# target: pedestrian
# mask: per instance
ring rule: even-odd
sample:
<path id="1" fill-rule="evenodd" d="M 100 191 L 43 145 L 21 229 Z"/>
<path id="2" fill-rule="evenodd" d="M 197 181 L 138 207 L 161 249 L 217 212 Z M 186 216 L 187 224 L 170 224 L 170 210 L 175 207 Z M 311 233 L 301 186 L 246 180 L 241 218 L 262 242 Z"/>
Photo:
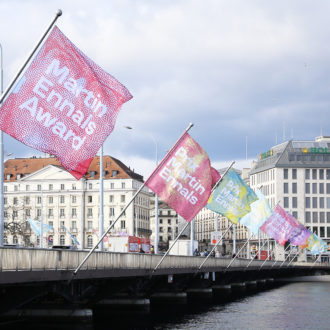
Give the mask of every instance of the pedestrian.
<path id="1" fill-rule="evenodd" d="M 145 252 L 142 247 L 141 247 L 139 251 L 139 253 L 145 253 Z"/>
<path id="2" fill-rule="evenodd" d="M 209 253 L 206 248 L 203 253 L 203 257 L 204 255 L 205 257 L 208 256 Z"/>
<path id="3" fill-rule="evenodd" d="M 200 253 L 197 248 L 196 248 L 193 254 L 195 256 L 200 256 Z"/>

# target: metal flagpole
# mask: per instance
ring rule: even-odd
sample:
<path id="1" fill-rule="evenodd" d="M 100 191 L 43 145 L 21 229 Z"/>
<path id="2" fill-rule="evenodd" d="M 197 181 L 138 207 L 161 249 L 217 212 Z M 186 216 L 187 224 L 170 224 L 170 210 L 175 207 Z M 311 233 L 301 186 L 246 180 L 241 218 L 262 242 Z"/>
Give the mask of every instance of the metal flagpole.
<path id="1" fill-rule="evenodd" d="M 291 247 L 288 255 L 285 259 L 281 264 L 279 267 L 282 267 L 283 265 L 290 256 L 292 251 L 292 249 Z M 292 247 L 290 243 L 289 246 L 291 246 Z"/>
<path id="2" fill-rule="evenodd" d="M 285 258 L 285 253 L 290 246 L 290 243 L 284 251 L 284 256 Z M 280 260 L 275 260 L 275 261 L 271 268 L 273 268 L 277 262 L 278 261 Z"/>
<path id="3" fill-rule="evenodd" d="M 136 197 L 145 186 L 148 181 L 153 177 L 159 167 L 161 167 L 167 160 L 170 156 L 172 151 L 172 149 L 173 151 L 183 138 L 193 126 L 193 125 L 194 124 L 190 123 L 187 128 L 174 145 L 166 155 L 160 163 L 159 165 L 152 173 L 149 177 L 140 187 L 126 206 L 125 206 L 116 219 L 108 228 L 103 234 L 102 236 L 92 249 L 89 252 L 83 260 L 75 270 L 74 269 L 73 275 L 76 275 L 82 266 L 83 266 L 90 256 L 95 250 L 100 243 L 104 238 L 108 232 L 112 229 L 121 216 L 125 213 L 126 210 L 135 199 Z"/>
<path id="4" fill-rule="evenodd" d="M 247 244 L 248 243 L 248 239 L 244 244 L 239 250 L 237 253 L 237 257 L 239 254 Z M 226 268 L 228 269 L 234 261 L 236 258 L 236 254 L 232 259 L 231 261 Z"/>
<path id="5" fill-rule="evenodd" d="M 312 265 L 311 267 L 312 269 L 317 262 L 318 262 L 321 257 L 321 252 L 318 257 Z"/>
<path id="6" fill-rule="evenodd" d="M 152 271 L 153 272 L 155 272 L 159 266 L 160 266 L 163 261 L 175 244 L 180 237 L 181 235 L 190 223 L 191 222 L 187 222 L 183 229 L 181 231 L 176 238 L 173 243 L 166 252 L 158 263 Z"/>
<path id="7" fill-rule="evenodd" d="M 219 239 L 219 242 L 216 243 L 210 252 L 205 258 L 204 260 L 198 268 L 196 272 L 197 273 L 202 267 L 207 260 L 211 255 L 215 249 L 218 245 L 220 241 Z M 231 228 L 233 225 L 233 223 L 230 224 L 232 225 L 230 225 L 222 236 L 222 237 L 226 237 L 225 236 Z"/>
<path id="8" fill-rule="evenodd" d="M 236 224 L 233 224 L 233 254 L 236 254 Z"/>
<path id="9" fill-rule="evenodd" d="M 294 261 L 295 257 L 299 254 L 299 249 L 298 247 L 298 252 L 297 252 L 289 263 L 288 266 L 290 266 L 290 264 Z"/>
<path id="10" fill-rule="evenodd" d="M 0 99 L 0 104 L 2 103 L 13 86 L 16 82 L 16 81 L 19 77 L 25 68 L 28 63 L 31 59 L 41 44 L 47 35 L 48 33 L 56 22 L 58 18 L 62 15 L 62 11 L 59 9 L 58 9 L 55 16 L 53 20 L 33 50 L 21 68 L 12 81 L 6 89 L 4 93 L 2 95 Z"/>
<path id="11" fill-rule="evenodd" d="M 190 234 L 190 246 L 191 254 L 189 255 L 193 256 L 194 252 L 194 219 L 192 219 L 190 223 L 191 223 Z"/>
<path id="12" fill-rule="evenodd" d="M 213 192 L 217 187 L 228 172 L 232 167 L 234 165 L 235 161 L 234 160 L 226 170 L 222 176 L 214 186 L 212 189 L 211 194 L 213 193 Z M 196 272 L 197 273 L 201 268 L 217 247 L 219 245 L 220 239 L 214 246 L 211 250 L 209 254 L 207 255 L 205 259 L 198 268 Z M 230 229 L 233 225 L 233 223 L 230 224 L 232 225 L 230 225 L 222 236 L 223 238 L 225 235 Z"/>
<path id="13" fill-rule="evenodd" d="M 101 237 L 103 236 L 104 228 L 104 189 L 103 170 L 103 143 L 100 150 L 100 163 L 99 167 L 100 173 L 99 181 L 100 187 L 100 204 L 99 233 L 99 237 Z M 103 238 L 100 243 L 99 248 L 100 251 L 104 251 L 104 249 Z"/>
<path id="14" fill-rule="evenodd" d="M 248 268 L 250 264 L 251 264 L 254 259 L 253 257 L 247 265 L 246 268 Z M 260 247 L 262 248 L 263 247 L 265 243 Z M 259 258 L 258 259 L 259 261 Z"/>
<path id="15" fill-rule="evenodd" d="M 250 259 L 250 241 L 251 233 L 249 229 L 247 227 L 247 235 L 248 233 L 247 237 L 248 239 L 247 252 L 247 258 Z"/>

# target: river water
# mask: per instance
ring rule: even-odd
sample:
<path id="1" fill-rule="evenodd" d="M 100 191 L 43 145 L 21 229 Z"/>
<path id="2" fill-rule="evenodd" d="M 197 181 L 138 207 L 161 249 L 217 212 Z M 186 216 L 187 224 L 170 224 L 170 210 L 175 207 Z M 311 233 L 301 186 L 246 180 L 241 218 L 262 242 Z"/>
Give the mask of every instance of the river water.
<path id="1" fill-rule="evenodd" d="M 216 304 L 194 304 L 181 308 L 170 306 L 157 312 L 153 311 L 150 315 L 111 315 L 100 321 L 92 323 L 59 323 L 55 321 L 15 324 L 20 329 L 32 329 L 36 330 L 43 329 L 49 330 L 53 329 L 88 330 L 133 329 L 198 329 L 202 330 L 209 329 L 307 329 L 330 329 L 330 282 L 301 282 L 288 284 L 277 288 L 261 292 L 226 303 Z M 0 329 L 7 329 L 3 324 Z M 13 329 L 13 323 L 8 329 Z"/>

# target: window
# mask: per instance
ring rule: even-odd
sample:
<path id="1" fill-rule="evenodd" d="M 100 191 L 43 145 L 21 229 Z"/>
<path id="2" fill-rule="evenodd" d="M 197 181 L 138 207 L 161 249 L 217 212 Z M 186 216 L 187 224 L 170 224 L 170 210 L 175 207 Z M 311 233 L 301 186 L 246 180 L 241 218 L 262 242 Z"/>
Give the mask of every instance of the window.
<path id="1" fill-rule="evenodd" d="M 4 188 L 4 192 L 7 192 L 8 190 L 8 188 L 5 184 Z"/>
<path id="2" fill-rule="evenodd" d="M 312 186 L 312 192 L 313 194 L 317 194 L 317 183 L 313 183 Z"/>
<path id="3" fill-rule="evenodd" d="M 317 208 L 318 207 L 317 204 L 318 204 L 317 201 L 317 197 L 313 197 L 312 200 L 312 206 L 313 208 Z"/>
<path id="4" fill-rule="evenodd" d="M 18 239 L 16 235 L 14 235 L 13 238 L 13 244 L 18 244 Z"/>
<path id="5" fill-rule="evenodd" d="M 93 201 L 92 197 L 93 196 L 88 196 L 88 203 L 92 203 L 92 199 Z"/>
<path id="6" fill-rule="evenodd" d="M 125 220 L 121 220 L 121 229 L 125 229 Z"/>
<path id="7" fill-rule="evenodd" d="M 114 202 L 114 195 L 110 195 L 109 198 L 109 202 L 112 203 Z"/>
<path id="8" fill-rule="evenodd" d="M 60 245 L 65 245 L 65 235 L 60 235 Z"/>
<path id="9" fill-rule="evenodd" d="M 88 224 L 88 230 L 92 230 L 93 228 L 92 224 L 94 223 L 92 221 L 88 221 L 87 226 Z"/>
<path id="10" fill-rule="evenodd" d="M 76 184 L 72 184 L 72 190 L 76 190 Z"/>
<path id="11" fill-rule="evenodd" d="M 122 182 L 121 185 L 122 189 L 125 189 L 125 182 Z"/>
<path id="12" fill-rule="evenodd" d="M 284 169 L 283 172 L 284 177 L 283 175 L 283 177 L 284 179 L 288 179 L 288 169 Z"/>
<path id="13" fill-rule="evenodd" d="M 13 212 L 13 217 L 16 218 L 18 217 L 18 212 L 19 211 L 15 210 Z"/>
<path id="14" fill-rule="evenodd" d="M 318 235 L 318 227 L 312 227 L 312 232 L 317 235 Z"/>
<path id="15" fill-rule="evenodd" d="M 292 169 L 292 179 L 297 179 L 297 169 Z"/>
<path id="16" fill-rule="evenodd" d="M 60 203 L 63 204 L 65 203 L 65 196 L 61 195 L 60 198 Z"/>
<path id="17" fill-rule="evenodd" d="M 298 212 L 297 211 L 293 211 L 292 214 L 295 219 L 298 219 Z"/>
<path id="18" fill-rule="evenodd" d="M 169 215 L 171 215 L 171 211 L 169 210 L 167 211 L 167 215 L 171 216 Z"/>
<path id="19" fill-rule="evenodd" d="M 168 229 L 167 232 L 170 233 L 172 232 L 172 228 L 170 227 L 166 228 Z"/>
<path id="20" fill-rule="evenodd" d="M 289 198 L 288 197 L 284 197 L 284 208 L 289 208 Z"/>
<path id="21" fill-rule="evenodd" d="M 320 194 L 324 194 L 324 183 L 319 183 L 319 192 Z"/>
<path id="22" fill-rule="evenodd" d="M 72 229 L 77 229 L 77 225 L 76 221 L 72 221 L 71 226 Z"/>
<path id="23" fill-rule="evenodd" d="M 7 204 L 8 202 L 8 200 L 6 196 L 4 199 L 4 204 Z"/>
<path id="24" fill-rule="evenodd" d="M 313 219 L 313 223 L 317 223 L 318 221 L 318 213 L 317 212 L 313 212 L 312 214 L 313 218 L 312 221 Z"/>
<path id="25" fill-rule="evenodd" d="M 321 226 L 320 229 L 320 237 L 323 238 L 325 237 L 325 227 Z"/>
<path id="26" fill-rule="evenodd" d="M 305 193 L 308 194 L 310 193 L 310 183 L 305 183 Z"/>
<path id="27" fill-rule="evenodd" d="M 327 169 L 326 172 L 326 179 L 329 180 L 330 180 L 330 169 Z"/>
<path id="28" fill-rule="evenodd" d="M 330 227 L 327 227 L 327 237 L 330 238 Z"/>
<path id="29" fill-rule="evenodd" d="M 324 179 L 324 171 L 325 170 L 321 169 L 319 171 L 319 179 L 322 180 Z"/>
<path id="30" fill-rule="evenodd" d="M 72 208 L 72 216 L 74 219 L 77 215 L 77 209 L 76 208 Z"/>
<path id="31" fill-rule="evenodd" d="M 30 204 L 30 198 L 31 197 L 27 196 L 25 198 L 25 204 Z"/>
<path id="32" fill-rule="evenodd" d="M 90 183 L 89 182 L 88 187 L 91 191 L 93 189 L 93 185 L 94 184 Z"/>
<path id="33" fill-rule="evenodd" d="M 65 190 L 65 185 L 63 184 L 61 184 L 60 187 L 61 190 Z"/>
<path id="34" fill-rule="evenodd" d="M 14 197 L 13 202 L 14 205 L 17 205 L 18 203 L 18 198 L 16 197 Z"/>
<path id="35" fill-rule="evenodd" d="M 310 169 L 305 169 L 305 179 L 310 179 Z"/>
<path id="36" fill-rule="evenodd" d="M 163 240 L 163 236 L 159 236 L 159 241 L 162 242 Z"/>
<path id="37" fill-rule="evenodd" d="M 159 227 L 159 232 L 163 232 L 163 227 Z"/>
<path id="38" fill-rule="evenodd" d="M 327 223 L 330 223 L 330 212 L 327 212 Z"/>
<path id="39" fill-rule="evenodd" d="M 72 196 L 72 203 L 76 203 L 77 201 L 77 200 L 76 196 Z"/>
<path id="40" fill-rule="evenodd" d="M 60 216 L 61 218 L 65 217 L 65 209 L 61 208 L 60 211 Z"/>
<path id="41" fill-rule="evenodd" d="M 53 209 L 48 209 L 48 217 L 53 217 Z"/>
<path id="42" fill-rule="evenodd" d="M 18 191 L 18 186 L 16 184 L 14 187 L 14 191 Z"/>
<path id="43" fill-rule="evenodd" d="M 297 182 L 293 182 L 292 185 L 292 193 L 295 194 L 297 193 Z"/>
<path id="44" fill-rule="evenodd" d="M 305 212 L 305 221 L 306 223 L 310 223 L 311 221 L 311 216 L 310 212 Z"/>
<path id="45" fill-rule="evenodd" d="M 327 183 L 326 186 L 326 193 L 329 194 L 330 194 L 330 183 Z"/>
<path id="46" fill-rule="evenodd" d="M 109 216 L 111 217 L 115 216 L 114 208 L 112 207 L 110 207 L 109 212 Z"/>
<path id="47" fill-rule="evenodd" d="M 314 169 L 312 171 L 312 179 L 315 180 L 317 179 L 317 171 L 318 170 Z"/>
<path id="48" fill-rule="evenodd" d="M 92 248 L 93 246 L 93 239 L 92 235 L 88 235 L 87 240 L 87 246 L 88 248 Z"/>
<path id="49" fill-rule="evenodd" d="M 39 183 L 37 186 L 37 190 L 40 191 L 41 191 L 41 185 Z"/>
<path id="50" fill-rule="evenodd" d="M 159 219 L 159 223 L 162 224 L 163 224 L 163 219 Z"/>
<path id="51" fill-rule="evenodd" d="M 37 209 L 36 212 L 37 217 L 41 217 L 41 209 Z"/>
<path id="52" fill-rule="evenodd" d="M 42 202 L 42 200 L 40 196 L 38 196 L 37 199 L 37 204 L 41 204 Z"/>
<path id="53" fill-rule="evenodd" d="M 319 219 L 320 223 L 325 223 L 325 213 L 324 212 L 320 212 L 319 215 Z"/>
<path id="54" fill-rule="evenodd" d="M 50 191 L 53 190 L 53 184 L 49 184 L 49 189 Z"/>
<path id="55" fill-rule="evenodd" d="M 121 195 L 121 202 L 124 203 L 125 201 L 125 195 Z"/>
<path id="56" fill-rule="evenodd" d="M 171 219 L 168 219 L 168 224 L 171 225 Z"/>
<path id="57" fill-rule="evenodd" d="M 329 208 L 330 208 L 330 197 L 327 197 L 326 200 L 326 207 Z"/>
<path id="58" fill-rule="evenodd" d="M 118 171 L 116 170 L 112 170 L 112 177 L 116 177 L 118 173 Z"/>
<path id="59" fill-rule="evenodd" d="M 319 200 L 319 206 L 320 208 L 324 208 L 324 197 L 320 197 Z"/>
<path id="60" fill-rule="evenodd" d="M 114 183 L 110 183 L 110 189 L 114 189 Z"/>
<path id="61" fill-rule="evenodd" d="M 96 172 L 95 171 L 91 171 L 90 173 L 90 177 L 93 178 L 95 177 Z"/>
<path id="62" fill-rule="evenodd" d="M 26 191 L 30 191 L 30 186 L 28 185 L 26 185 L 25 189 L 26 187 Z"/>
<path id="63" fill-rule="evenodd" d="M 65 225 L 65 221 L 60 221 L 60 228 L 63 229 L 64 229 Z"/>
<path id="64" fill-rule="evenodd" d="M 88 218 L 93 217 L 93 209 L 92 208 L 88 208 L 87 211 L 87 216 L 90 217 Z"/>
<path id="65" fill-rule="evenodd" d="M 292 206 L 293 208 L 297 208 L 297 197 L 292 197 Z"/>
<path id="66" fill-rule="evenodd" d="M 28 217 L 30 217 L 30 209 L 25 209 L 25 215 Z"/>
<path id="67" fill-rule="evenodd" d="M 53 204 L 53 197 L 52 196 L 48 198 L 48 200 L 49 204 Z"/>

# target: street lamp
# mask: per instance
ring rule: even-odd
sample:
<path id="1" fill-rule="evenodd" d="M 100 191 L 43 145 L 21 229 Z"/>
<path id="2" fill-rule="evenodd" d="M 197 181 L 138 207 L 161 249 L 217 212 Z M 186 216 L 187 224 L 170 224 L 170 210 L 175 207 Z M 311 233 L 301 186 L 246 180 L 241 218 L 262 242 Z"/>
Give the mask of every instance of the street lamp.
<path id="1" fill-rule="evenodd" d="M 158 213 L 158 197 L 155 193 L 155 236 L 154 251 L 156 255 L 158 252 L 159 233 Z M 146 134 L 152 139 L 155 144 L 155 154 L 156 168 L 158 165 L 158 145 L 156 139 L 149 133 Z M 131 130 L 134 128 L 130 126 L 124 126 L 124 128 Z"/>

